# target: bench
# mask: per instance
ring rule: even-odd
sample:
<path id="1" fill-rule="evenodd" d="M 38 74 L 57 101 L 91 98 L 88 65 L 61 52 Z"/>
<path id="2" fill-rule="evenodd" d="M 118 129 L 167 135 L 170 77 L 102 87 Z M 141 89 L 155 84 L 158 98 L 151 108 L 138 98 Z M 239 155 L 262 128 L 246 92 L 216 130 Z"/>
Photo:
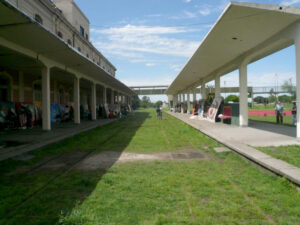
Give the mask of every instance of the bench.
<path id="1" fill-rule="evenodd" d="M 218 118 L 224 120 L 222 121 L 227 120 L 231 120 L 232 116 L 232 110 L 230 106 L 224 106 L 223 111 L 223 115 L 219 115 Z"/>

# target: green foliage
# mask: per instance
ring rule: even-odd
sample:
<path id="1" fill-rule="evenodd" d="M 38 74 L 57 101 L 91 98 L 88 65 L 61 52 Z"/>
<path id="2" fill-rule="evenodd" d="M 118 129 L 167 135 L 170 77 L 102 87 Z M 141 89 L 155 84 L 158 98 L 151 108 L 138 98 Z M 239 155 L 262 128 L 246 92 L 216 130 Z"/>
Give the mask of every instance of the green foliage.
<path id="1" fill-rule="evenodd" d="M 239 102 L 239 97 L 235 95 L 230 95 L 226 97 L 224 101 L 226 102 L 224 103 L 233 102 Z"/>
<path id="2" fill-rule="evenodd" d="M 132 102 L 132 106 L 134 110 L 139 108 L 141 103 L 141 101 L 138 96 L 139 95 L 136 95 L 132 97 L 131 102 Z"/>
<path id="3" fill-rule="evenodd" d="M 284 85 L 283 83 L 282 88 L 284 90 L 291 95 L 291 99 L 292 101 L 296 99 L 296 91 L 292 83 L 292 79 L 291 78 L 288 80 L 284 81 Z"/>
<path id="4" fill-rule="evenodd" d="M 156 108 L 162 106 L 163 104 L 163 102 L 159 100 L 159 102 L 158 100 L 155 104 Z"/>
<path id="5" fill-rule="evenodd" d="M 152 104 L 150 100 L 150 97 L 147 96 L 143 96 L 141 102 L 140 106 L 143 108 L 149 108 L 153 106 L 153 102 Z"/>
<path id="6" fill-rule="evenodd" d="M 284 95 L 280 95 L 282 96 L 278 96 L 278 100 L 283 103 L 289 103 L 293 101 L 293 97 L 292 96 Z"/>

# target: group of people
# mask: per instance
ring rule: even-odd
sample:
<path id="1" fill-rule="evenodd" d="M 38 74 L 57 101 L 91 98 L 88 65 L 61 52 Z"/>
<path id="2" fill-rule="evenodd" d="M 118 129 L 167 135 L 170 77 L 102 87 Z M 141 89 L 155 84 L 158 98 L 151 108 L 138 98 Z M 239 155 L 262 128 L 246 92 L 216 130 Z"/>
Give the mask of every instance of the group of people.
<path id="1" fill-rule="evenodd" d="M 283 124 L 283 119 L 284 107 L 283 105 L 279 100 L 275 106 L 276 116 L 276 120 L 277 124 Z M 292 111 L 291 109 L 292 115 L 292 124 L 295 125 L 296 125 L 297 119 L 296 117 L 297 113 L 297 109 L 296 102 L 293 102 Z"/>
<path id="2" fill-rule="evenodd" d="M 17 113 L 14 107 L 7 107 L 3 105 L 0 105 L 0 130 L 11 129 L 21 128 L 24 129 L 28 128 L 32 128 L 33 122 L 33 112 L 27 107 L 23 105 L 20 106 L 22 107 L 17 108 Z"/>

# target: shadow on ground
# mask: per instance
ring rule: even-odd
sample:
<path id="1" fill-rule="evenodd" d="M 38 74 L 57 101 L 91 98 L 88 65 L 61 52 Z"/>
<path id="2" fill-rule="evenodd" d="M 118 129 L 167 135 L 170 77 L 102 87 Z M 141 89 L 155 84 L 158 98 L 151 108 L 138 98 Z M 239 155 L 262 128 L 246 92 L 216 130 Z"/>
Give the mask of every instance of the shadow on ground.
<path id="1" fill-rule="evenodd" d="M 267 131 L 284 135 L 292 137 L 296 137 L 296 127 L 292 126 L 281 125 L 267 122 L 263 122 L 251 120 L 249 120 L 249 127 L 256 129 Z"/>
<path id="2" fill-rule="evenodd" d="M 27 162 L 12 160 L 12 159 L 0 162 L 0 219 L 0 224 L 6 225 L 13 224 L 31 225 L 36 224 L 58 224 L 61 216 L 66 215 L 76 204 L 80 204 L 91 194 L 102 177 L 114 164 L 119 158 L 139 128 L 149 116 L 149 112 L 136 112 L 127 117 L 113 123 L 86 133 L 78 135 L 46 148 L 57 152 L 57 147 L 63 146 L 67 153 L 61 152 L 53 155 L 49 154 L 44 156 L 39 160 L 31 164 Z M 80 169 L 80 164 L 83 160 L 93 156 L 93 154 L 97 154 L 107 146 L 117 141 L 118 149 L 114 153 L 113 160 L 106 161 L 104 165 L 98 168 L 90 170 Z M 87 145 L 90 151 L 85 150 Z M 72 150 L 68 149 L 69 144 Z M 78 143 L 77 148 L 75 142 Z"/>

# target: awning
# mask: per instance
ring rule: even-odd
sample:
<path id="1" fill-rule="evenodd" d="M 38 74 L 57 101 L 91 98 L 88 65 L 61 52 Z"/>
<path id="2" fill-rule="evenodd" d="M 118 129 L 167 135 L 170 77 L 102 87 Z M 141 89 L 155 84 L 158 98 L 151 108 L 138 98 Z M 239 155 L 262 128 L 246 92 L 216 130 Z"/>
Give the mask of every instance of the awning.
<path id="1" fill-rule="evenodd" d="M 109 86 L 120 92 L 130 95 L 136 95 L 130 88 L 114 77 L 110 75 L 94 62 L 76 50 L 76 49 L 69 45 L 63 40 L 46 28 L 38 23 L 18 9 L 13 6 L 5 0 L 0 0 L 0 37 L 32 51 L 39 55 L 41 55 L 65 66 L 65 68 L 77 71 L 99 82 Z"/>
<path id="2" fill-rule="evenodd" d="M 216 76 L 218 72 L 222 71 L 222 75 L 233 71 L 239 67 L 238 62 L 240 58 L 281 31 L 300 19 L 300 8 L 261 4 L 233 2 L 231 2 L 225 10 L 207 35 L 204 39 L 200 46 L 170 86 L 166 92 L 168 94 L 177 94 L 182 91 L 199 86 L 203 81 L 207 82 L 211 80 Z M 289 40 L 283 40 L 277 47 L 251 59 L 250 63 L 258 60 L 274 52 L 294 44 Z"/>

